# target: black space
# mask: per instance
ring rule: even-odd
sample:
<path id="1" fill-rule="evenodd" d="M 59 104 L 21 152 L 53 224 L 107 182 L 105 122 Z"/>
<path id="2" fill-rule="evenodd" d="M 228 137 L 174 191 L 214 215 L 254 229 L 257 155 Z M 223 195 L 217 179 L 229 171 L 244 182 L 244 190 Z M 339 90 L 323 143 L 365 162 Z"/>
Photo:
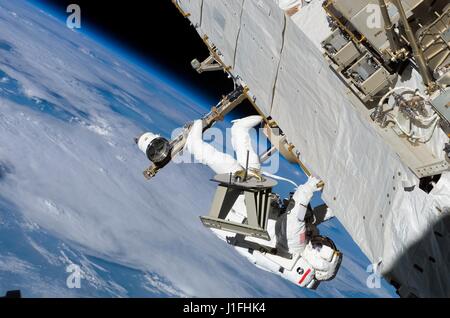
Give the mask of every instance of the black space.
<path id="1" fill-rule="evenodd" d="M 208 51 L 200 37 L 187 19 L 182 16 L 170 0 L 132 0 L 122 1 L 100 0 L 40 0 L 36 2 L 51 6 L 55 12 L 61 12 L 62 16 L 67 15 L 66 9 L 69 4 L 74 3 L 80 5 L 81 11 L 82 30 L 86 29 L 97 33 L 107 39 L 111 39 L 125 49 L 154 65 L 156 64 L 163 70 L 172 74 L 172 76 L 207 97 L 217 101 L 232 90 L 233 85 L 223 72 L 216 72 L 199 75 L 191 68 L 190 61 L 195 58 L 202 60 L 208 56 Z"/>

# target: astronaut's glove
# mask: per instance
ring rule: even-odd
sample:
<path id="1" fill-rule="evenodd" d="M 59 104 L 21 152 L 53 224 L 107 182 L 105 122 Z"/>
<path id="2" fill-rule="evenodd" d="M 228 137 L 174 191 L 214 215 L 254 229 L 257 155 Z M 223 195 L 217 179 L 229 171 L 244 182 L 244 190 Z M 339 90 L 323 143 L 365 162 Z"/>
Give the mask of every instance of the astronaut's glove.
<path id="1" fill-rule="evenodd" d="M 312 197 L 314 192 L 321 190 L 322 189 L 318 186 L 320 182 L 320 180 L 314 177 L 309 177 L 308 181 L 297 189 L 293 196 L 293 198 L 296 204 L 300 204 L 304 206 L 308 205 Z"/>

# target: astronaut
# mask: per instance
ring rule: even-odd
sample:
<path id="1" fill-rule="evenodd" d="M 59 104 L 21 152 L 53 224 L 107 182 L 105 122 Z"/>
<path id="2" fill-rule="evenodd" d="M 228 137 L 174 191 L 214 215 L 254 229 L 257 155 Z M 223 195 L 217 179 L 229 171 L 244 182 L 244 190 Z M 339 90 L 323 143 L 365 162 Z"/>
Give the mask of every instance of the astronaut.
<path id="1" fill-rule="evenodd" d="M 332 248 L 320 242 L 311 242 L 307 236 L 307 228 L 305 222 L 307 207 L 315 191 L 321 190 L 318 186 L 320 180 L 311 176 L 306 183 L 298 187 L 292 197 L 294 203 L 292 207 L 278 217 L 274 224 L 269 223 L 267 230 L 271 238 L 271 242 L 277 249 L 281 249 L 293 255 L 301 255 L 294 267 L 290 269 L 285 269 L 262 252 L 254 251 L 250 254 L 247 249 L 236 247 L 239 252 L 246 257 L 259 268 L 278 274 L 300 286 L 311 288 L 317 281 L 331 279 L 336 273 L 340 261 L 339 257 Z M 231 142 L 236 154 L 236 159 L 230 155 L 219 151 L 202 140 L 202 120 L 195 121 L 187 138 L 185 149 L 193 155 L 196 161 L 208 166 L 217 174 L 234 173 L 243 170 L 247 163 L 247 155 L 249 172 L 260 173 L 261 165 L 257 153 L 253 150 L 249 131 L 263 120 L 261 116 L 252 116 L 233 121 L 231 132 Z M 242 222 L 246 217 L 245 205 L 242 198 L 233 205 L 231 216 L 233 221 Z"/>

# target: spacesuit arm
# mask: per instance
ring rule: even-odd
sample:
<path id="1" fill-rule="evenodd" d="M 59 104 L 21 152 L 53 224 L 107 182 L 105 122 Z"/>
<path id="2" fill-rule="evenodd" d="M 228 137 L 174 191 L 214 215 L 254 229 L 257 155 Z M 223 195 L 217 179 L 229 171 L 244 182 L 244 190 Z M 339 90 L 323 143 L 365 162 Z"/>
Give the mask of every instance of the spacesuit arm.
<path id="1" fill-rule="evenodd" d="M 294 206 L 286 215 L 286 239 L 288 250 L 292 253 L 299 253 L 303 251 L 306 243 L 306 228 L 304 219 L 307 211 L 307 206 L 311 199 L 314 192 L 318 190 L 317 185 L 320 181 L 315 178 L 310 178 L 308 182 L 298 188 L 293 196 L 293 200 L 295 201 Z"/>
<path id="2" fill-rule="evenodd" d="M 299 187 L 296 191 L 293 196 L 295 203 L 294 207 L 291 212 L 298 217 L 296 218 L 303 223 L 305 216 L 307 209 L 307 207 L 311 200 L 313 195 L 316 191 L 320 190 L 316 185 L 321 181 L 314 177 L 310 177 L 307 182 Z"/>
<path id="3" fill-rule="evenodd" d="M 203 141 L 202 135 L 203 131 L 202 120 L 198 120 L 194 122 L 187 139 L 185 149 L 191 153 L 198 162 L 209 166 L 216 174 L 233 173 L 243 169 L 233 157 L 216 149 L 211 145 Z"/>
<path id="4" fill-rule="evenodd" d="M 307 207 L 300 204 L 296 203 L 294 207 L 291 212 L 292 213 L 295 215 L 296 215 L 298 221 L 303 222 L 307 211 Z"/>

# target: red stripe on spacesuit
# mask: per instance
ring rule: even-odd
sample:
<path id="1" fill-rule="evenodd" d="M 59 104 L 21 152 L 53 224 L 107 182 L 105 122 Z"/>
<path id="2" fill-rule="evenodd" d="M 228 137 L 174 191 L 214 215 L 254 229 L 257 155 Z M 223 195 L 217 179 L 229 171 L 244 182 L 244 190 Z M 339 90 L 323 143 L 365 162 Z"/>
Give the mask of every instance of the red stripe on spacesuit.
<path id="1" fill-rule="evenodd" d="M 306 232 L 304 231 L 300 233 L 299 238 L 300 244 L 303 244 L 305 242 L 306 238 Z"/>
<path id="2" fill-rule="evenodd" d="M 298 283 L 300 286 L 302 283 L 310 272 L 311 272 L 311 269 L 308 269 L 301 278 Z"/>

